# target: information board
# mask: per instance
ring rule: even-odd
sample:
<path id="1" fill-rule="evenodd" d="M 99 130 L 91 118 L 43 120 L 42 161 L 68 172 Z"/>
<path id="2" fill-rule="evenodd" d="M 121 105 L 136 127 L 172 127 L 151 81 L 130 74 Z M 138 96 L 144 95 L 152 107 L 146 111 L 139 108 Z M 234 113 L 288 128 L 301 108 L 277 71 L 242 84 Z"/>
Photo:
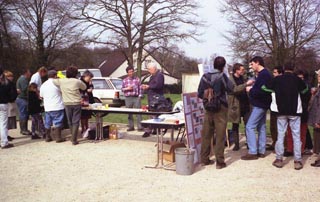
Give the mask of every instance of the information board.
<path id="1" fill-rule="evenodd" d="M 188 147 L 195 150 L 195 154 L 194 163 L 200 163 L 201 140 L 201 135 L 203 126 L 204 118 L 204 109 L 202 100 L 197 97 L 197 92 L 192 92 L 194 93 L 184 93 L 183 96 L 183 101 L 185 120 L 186 129 L 187 137 L 187 141 Z"/>

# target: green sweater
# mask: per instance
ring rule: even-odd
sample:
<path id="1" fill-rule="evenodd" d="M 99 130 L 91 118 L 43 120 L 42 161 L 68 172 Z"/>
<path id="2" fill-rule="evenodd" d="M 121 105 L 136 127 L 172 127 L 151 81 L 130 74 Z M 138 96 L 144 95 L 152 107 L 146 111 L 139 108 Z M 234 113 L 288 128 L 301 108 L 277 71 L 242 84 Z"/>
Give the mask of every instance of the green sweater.
<path id="1" fill-rule="evenodd" d="M 20 93 L 18 94 L 18 98 L 27 100 L 28 98 L 28 88 L 29 82 L 27 78 L 23 75 L 21 75 L 17 81 L 16 86 L 16 88 L 20 90 Z"/>
<path id="2" fill-rule="evenodd" d="M 53 83 L 61 89 L 63 101 L 65 105 L 77 105 L 81 104 L 81 97 L 79 89 L 84 90 L 86 89 L 86 85 L 81 80 L 74 78 L 63 78 L 61 79 L 55 79 L 54 78 Z"/>

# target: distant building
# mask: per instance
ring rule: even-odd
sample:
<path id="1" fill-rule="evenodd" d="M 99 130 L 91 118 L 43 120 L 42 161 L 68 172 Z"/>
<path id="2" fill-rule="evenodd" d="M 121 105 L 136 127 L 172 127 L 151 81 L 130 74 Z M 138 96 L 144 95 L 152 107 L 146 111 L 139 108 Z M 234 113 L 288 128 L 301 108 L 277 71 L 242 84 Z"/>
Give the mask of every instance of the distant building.
<path id="1" fill-rule="evenodd" d="M 122 51 L 120 50 L 116 50 L 111 52 L 106 55 L 106 59 L 99 65 L 99 67 L 102 73 L 102 76 L 109 77 L 114 77 L 123 78 L 127 75 L 126 73 L 126 69 L 128 65 L 127 62 L 126 57 Z M 160 71 L 162 71 L 165 77 L 165 84 L 177 84 L 179 80 L 179 79 L 176 78 L 172 76 L 171 77 L 169 73 L 152 55 L 148 55 L 142 64 L 141 75 L 142 75 L 142 79 L 148 76 L 148 72 L 146 70 L 147 64 L 151 62 L 153 62 L 157 64 Z M 134 64 L 136 64 L 137 58 L 137 52 L 133 55 L 134 60 Z M 147 55 L 147 53 L 144 49 L 143 55 Z M 134 66 L 136 72 L 136 66 Z"/>

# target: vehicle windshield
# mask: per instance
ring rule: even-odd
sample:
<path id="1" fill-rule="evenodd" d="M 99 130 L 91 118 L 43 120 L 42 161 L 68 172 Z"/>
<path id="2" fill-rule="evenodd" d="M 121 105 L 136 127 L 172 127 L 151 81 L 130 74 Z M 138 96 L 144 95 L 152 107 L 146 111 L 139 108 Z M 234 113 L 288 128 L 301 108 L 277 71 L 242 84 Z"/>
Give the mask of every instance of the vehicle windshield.
<path id="1" fill-rule="evenodd" d="M 102 77 L 100 69 L 99 70 L 95 70 L 91 69 L 89 70 L 94 76 L 95 77 Z"/>
<path id="2" fill-rule="evenodd" d="M 102 75 L 100 69 L 88 69 L 90 71 L 94 76 L 95 77 L 102 77 Z M 82 69 L 78 69 L 77 79 L 78 78 L 82 77 L 81 76 L 87 69 Z M 65 77 L 66 75 L 66 70 L 63 70 L 62 73 Z"/>
<path id="3" fill-rule="evenodd" d="M 116 88 L 116 89 L 121 90 L 122 88 L 122 80 L 120 79 L 110 79 L 113 84 Z"/>

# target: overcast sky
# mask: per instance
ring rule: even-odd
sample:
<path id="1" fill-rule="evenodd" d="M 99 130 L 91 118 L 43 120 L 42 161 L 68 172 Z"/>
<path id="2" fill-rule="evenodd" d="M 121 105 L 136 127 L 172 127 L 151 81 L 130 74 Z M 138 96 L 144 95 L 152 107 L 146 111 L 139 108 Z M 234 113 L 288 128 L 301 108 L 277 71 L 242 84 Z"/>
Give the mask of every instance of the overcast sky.
<path id="1" fill-rule="evenodd" d="M 216 53 L 216 54 L 224 56 L 227 60 L 227 62 L 231 62 L 232 54 L 228 45 L 228 41 L 221 34 L 225 33 L 231 26 L 226 19 L 219 10 L 222 5 L 216 0 L 201 0 L 202 8 L 198 11 L 203 20 L 207 21 L 207 27 L 203 28 L 203 35 L 199 38 L 204 42 L 200 43 L 191 40 L 187 43 L 180 46 L 182 50 L 184 50 L 188 56 L 195 58 L 209 58 L 212 54 Z"/>

